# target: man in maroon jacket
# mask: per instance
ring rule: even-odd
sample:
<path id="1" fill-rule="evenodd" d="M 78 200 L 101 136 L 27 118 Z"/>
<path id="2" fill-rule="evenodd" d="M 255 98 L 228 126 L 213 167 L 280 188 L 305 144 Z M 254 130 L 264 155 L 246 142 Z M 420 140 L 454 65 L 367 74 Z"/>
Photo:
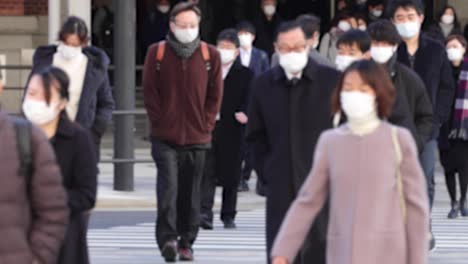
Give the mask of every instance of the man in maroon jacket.
<path id="1" fill-rule="evenodd" d="M 149 48 L 145 62 L 143 79 L 145 105 L 151 122 L 152 155 L 158 170 L 157 186 L 158 212 L 156 227 L 156 236 L 159 247 L 166 262 L 174 262 L 178 254 L 181 261 L 193 261 L 192 246 L 197 237 L 200 221 L 200 188 L 206 150 L 210 148 L 211 136 L 220 107 L 223 87 L 220 56 L 215 48 L 201 41 L 199 35 L 199 25 L 201 18 L 201 13 L 194 3 L 182 2 L 174 7 L 170 15 L 170 31 L 165 41 L 155 44 Z"/>

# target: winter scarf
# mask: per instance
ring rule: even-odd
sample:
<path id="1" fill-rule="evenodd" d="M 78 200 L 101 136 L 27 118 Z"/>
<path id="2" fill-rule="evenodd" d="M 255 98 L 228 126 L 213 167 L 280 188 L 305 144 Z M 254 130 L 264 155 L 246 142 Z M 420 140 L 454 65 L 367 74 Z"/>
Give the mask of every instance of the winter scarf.
<path id="1" fill-rule="evenodd" d="M 200 45 L 200 41 L 201 42 L 199 37 L 192 42 L 190 43 L 184 44 L 178 41 L 175 37 L 172 32 L 170 32 L 167 37 L 167 42 L 172 49 L 174 50 L 177 55 L 183 59 L 187 59 L 190 58 Z"/>
<path id="2" fill-rule="evenodd" d="M 452 129 L 449 135 L 449 139 L 455 139 L 468 140 L 468 56 L 462 64 L 457 88 L 456 93 L 454 114 L 452 124 Z"/>

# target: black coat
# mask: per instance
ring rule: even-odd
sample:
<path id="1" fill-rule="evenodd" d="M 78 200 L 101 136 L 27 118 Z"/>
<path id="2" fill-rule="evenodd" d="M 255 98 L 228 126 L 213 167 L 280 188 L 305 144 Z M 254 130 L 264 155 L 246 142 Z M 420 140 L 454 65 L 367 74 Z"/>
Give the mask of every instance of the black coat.
<path id="1" fill-rule="evenodd" d="M 247 140 L 253 145 L 255 165 L 261 181 L 265 182 L 267 199 L 267 248 L 270 253 L 272 244 L 288 209 L 296 196 L 311 168 L 314 151 L 319 135 L 325 130 L 332 127 L 332 118 L 330 102 L 332 93 L 336 86 L 339 76 L 337 71 L 309 60 L 302 77 L 296 86 L 290 85 L 282 68 L 277 66 L 268 71 L 253 82 L 253 92 L 249 109 L 249 123 L 247 127 Z M 327 220 L 326 214 L 322 213 L 315 222 L 312 232 L 317 231 L 318 235 L 312 238 L 313 243 L 323 244 L 326 236 Z M 325 252 L 319 251 L 315 256 L 323 256 Z M 320 263 L 316 258 L 313 263 Z M 305 263 L 312 263 L 310 259 Z"/>
<path id="2" fill-rule="evenodd" d="M 392 114 L 388 120 L 392 123 L 404 127 L 410 130 L 417 144 L 419 150 L 422 151 L 423 147 L 431 138 L 433 123 L 433 108 L 423 82 L 419 76 L 414 71 L 402 64 L 395 61 L 396 57 L 395 57 L 389 62 L 388 66 L 391 77 L 396 90 L 396 99 Z"/>
<path id="3" fill-rule="evenodd" d="M 440 126 L 448 120 L 451 110 L 452 101 L 455 94 L 455 84 L 454 84 L 451 66 L 446 53 L 445 48 L 436 41 L 422 34 L 420 38 L 419 48 L 415 54 L 415 58 L 414 69 L 419 76 L 423 80 L 433 106 L 434 119 L 434 125 L 431 139 L 435 139 L 438 137 Z M 403 42 L 398 49 L 398 61 L 407 66 L 411 67 L 410 59 L 408 53 L 406 44 Z"/>
<path id="4" fill-rule="evenodd" d="M 61 118 L 59 122 L 57 133 L 51 141 L 53 147 L 56 155 L 57 161 L 60 167 L 63 179 L 63 183 L 68 195 L 68 205 L 71 213 L 70 220 L 64 243 L 61 250 L 58 264 L 84 264 L 89 263 L 86 237 L 87 233 L 88 219 L 88 211 L 94 207 L 96 199 L 97 179 L 97 161 L 94 149 L 94 144 L 88 131 L 82 128 L 77 124 L 72 122 L 65 118 Z"/>
<path id="5" fill-rule="evenodd" d="M 237 186 L 240 177 L 241 167 L 241 154 L 242 132 L 242 125 L 235 119 L 235 113 L 240 112 L 246 113 L 245 109 L 248 97 L 248 92 L 253 76 L 253 72 L 242 65 L 237 59 L 224 80 L 224 91 L 220 114 L 220 119 L 217 123 L 216 130 L 216 141 L 215 145 L 216 161 L 216 173 L 223 186 Z"/>
<path id="6" fill-rule="evenodd" d="M 263 51 L 267 52 L 269 59 L 273 55 L 274 51 L 274 44 L 276 36 L 276 32 L 282 21 L 278 14 L 274 15 L 272 20 L 270 21 L 267 19 L 265 14 L 262 12 L 257 18 L 254 23 L 256 30 L 256 35 L 255 46 Z"/>
<path id="7" fill-rule="evenodd" d="M 88 63 L 83 88 L 78 111 L 75 121 L 92 132 L 93 137 L 96 143 L 99 143 L 101 138 L 112 118 L 112 112 L 115 106 L 112 94 L 112 89 L 109 82 L 108 71 L 109 60 L 106 54 L 100 49 L 91 46 L 83 49 L 83 53 L 88 57 Z M 53 57 L 57 50 L 57 45 L 39 47 L 36 51 L 33 58 L 33 66 L 32 73 L 39 71 L 47 67 L 52 65 Z"/>

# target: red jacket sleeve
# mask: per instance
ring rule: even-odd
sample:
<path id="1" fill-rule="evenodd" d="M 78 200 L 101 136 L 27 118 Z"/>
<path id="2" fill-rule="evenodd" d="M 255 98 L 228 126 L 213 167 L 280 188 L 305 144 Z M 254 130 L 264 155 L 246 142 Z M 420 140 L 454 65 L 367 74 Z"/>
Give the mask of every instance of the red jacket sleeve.
<path id="1" fill-rule="evenodd" d="M 150 120 L 153 123 L 158 121 L 160 117 L 160 95 L 158 91 L 157 82 L 156 57 L 156 55 L 158 44 L 153 44 L 148 50 L 145 61 L 143 72 L 143 82 L 144 104 L 146 109 Z"/>

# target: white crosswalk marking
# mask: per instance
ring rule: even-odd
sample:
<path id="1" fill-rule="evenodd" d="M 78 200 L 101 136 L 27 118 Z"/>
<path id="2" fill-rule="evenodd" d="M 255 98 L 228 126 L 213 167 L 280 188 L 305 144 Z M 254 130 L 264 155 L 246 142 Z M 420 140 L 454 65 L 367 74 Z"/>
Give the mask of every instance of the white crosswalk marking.
<path id="1" fill-rule="evenodd" d="M 240 212 L 236 220 L 237 230 L 225 230 L 219 220 L 215 222 L 215 229 L 212 231 L 201 230 L 194 247 L 196 263 L 211 264 L 220 263 L 249 263 L 247 264 L 265 263 L 266 256 L 265 249 L 264 210 L 257 210 L 248 212 Z M 88 233 L 88 238 L 91 254 L 92 263 L 102 264 L 107 263 L 117 264 L 124 263 L 128 264 L 165 263 L 161 257 L 154 238 L 154 223 L 144 223 L 134 226 L 125 226 L 106 229 L 91 229 Z"/>
<path id="2" fill-rule="evenodd" d="M 233 230 L 224 230 L 220 221 L 215 222 L 215 230 L 211 231 L 202 230 L 195 245 L 196 263 L 210 264 L 233 263 L 261 264 L 265 262 L 265 249 L 264 210 L 255 210 L 247 212 L 240 212 L 236 221 L 239 229 Z M 144 223 L 134 226 L 122 226 L 105 229 L 90 229 L 88 236 L 92 263 L 101 264 L 131 264 L 164 263 L 155 244 L 154 233 L 154 223 Z M 461 218 L 453 220 L 446 219 L 448 208 L 434 208 L 433 215 L 433 230 L 437 239 L 437 250 L 431 254 L 430 264 L 468 264 L 468 218 Z"/>

